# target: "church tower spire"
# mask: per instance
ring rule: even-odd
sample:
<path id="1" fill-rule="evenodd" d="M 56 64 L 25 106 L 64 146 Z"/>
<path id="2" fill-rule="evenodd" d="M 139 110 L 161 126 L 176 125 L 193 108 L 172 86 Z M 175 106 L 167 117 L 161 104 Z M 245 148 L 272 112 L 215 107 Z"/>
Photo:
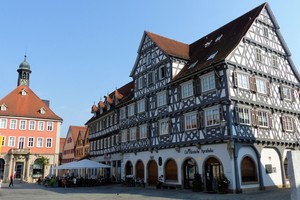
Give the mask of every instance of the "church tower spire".
<path id="1" fill-rule="evenodd" d="M 24 58 L 24 61 L 20 64 L 18 70 L 17 69 L 18 75 L 18 86 L 20 85 L 24 85 L 29 86 L 29 82 L 30 72 L 31 74 L 30 66 L 26 59 L 27 56 L 25 54 Z"/>

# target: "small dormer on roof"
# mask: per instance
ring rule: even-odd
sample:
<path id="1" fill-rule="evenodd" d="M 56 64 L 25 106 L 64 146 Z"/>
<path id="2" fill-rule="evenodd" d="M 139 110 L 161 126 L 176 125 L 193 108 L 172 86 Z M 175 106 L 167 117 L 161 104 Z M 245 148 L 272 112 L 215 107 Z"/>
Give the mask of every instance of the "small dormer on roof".
<path id="1" fill-rule="evenodd" d="M 113 102 L 112 98 L 108 95 L 109 96 L 104 96 L 104 98 L 105 98 L 107 103 L 111 105 Z"/>
<path id="2" fill-rule="evenodd" d="M 23 88 L 20 92 L 20 93 L 22 96 L 26 96 L 28 92 L 27 92 L 26 88 Z"/>
<path id="3" fill-rule="evenodd" d="M 124 97 L 123 96 L 116 88 L 115 93 L 114 97 L 118 100 L 120 100 Z"/>
<path id="4" fill-rule="evenodd" d="M 99 108 L 104 109 L 105 107 L 105 106 L 104 102 L 100 100 L 98 104 Z"/>
<path id="5" fill-rule="evenodd" d="M 40 114 L 44 115 L 46 112 L 46 110 L 43 106 L 42 109 L 41 107 L 39 111 L 40 113 Z"/>
<path id="6" fill-rule="evenodd" d="M 1 112 L 2 111 L 6 111 L 7 110 L 7 106 L 4 102 L 0 107 Z"/>
<path id="7" fill-rule="evenodd" d="M 96 113 L 98 111 L 98 107 L 94 104 L 91 109 L 91 113 Z"/>

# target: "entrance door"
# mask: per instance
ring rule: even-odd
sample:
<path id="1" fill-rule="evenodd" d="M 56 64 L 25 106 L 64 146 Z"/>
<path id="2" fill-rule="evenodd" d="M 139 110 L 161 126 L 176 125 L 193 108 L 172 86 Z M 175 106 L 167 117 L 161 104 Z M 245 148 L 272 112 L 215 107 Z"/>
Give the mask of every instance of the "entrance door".
<path id="1" fill-rule="evenodd" d="M 186 189 L 190 189 L 192 187 L 192 183 L 194 179 L 195 174 L 199 172 L 198 171 L 197 165 L 194 159 L 187 159 L 184 163 L 183 169 L 184 171 L 184 188 Z"/>
<path id="2" fill-rule="evenodd" d="M 4 175 L 4 168 L 5 164 L 4 159 L 0 158 L 0 179 L 2 179 L 3 181 Z"/>
<path id="3" fill-rule="evenodd" d="M 215 158 L 209 158 L 205 163 L 205 187 L 206 191 L 208 191 L 215 192 L 217 189 L 217 184 L 219 180 L 220 180 L 223 173 L 223 168 L 221 163 Z"/>
<path id="4" fill-rule="evenodd" d="M 18 162 L 16 163 L 15 172 L 16 170 L 15 178 L 18 179 L 22 179 L 23 177 L 23 171 L 24 163 L 22 162 Z"/>
<path id="5" fill-rule="evenodd" d="M 148 170 L 148 184 L 151 186 L 153 186 L 157 184 L 158 176 L 158 169 L 156 161 L 152 160 L 148 163 L 147 172 Z"/>

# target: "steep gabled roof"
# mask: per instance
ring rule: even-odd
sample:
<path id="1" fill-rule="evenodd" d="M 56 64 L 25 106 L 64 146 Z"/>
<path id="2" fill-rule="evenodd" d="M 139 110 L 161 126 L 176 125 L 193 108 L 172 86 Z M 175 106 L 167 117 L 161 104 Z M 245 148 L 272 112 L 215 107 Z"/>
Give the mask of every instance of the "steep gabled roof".
<path id="1" fill-rule="evenodd" d="M 207 35 L 191 44 L 189 52 L 190 61 L 178 74 L 174 79 L 175 80 L 179 79 L 185 76 L 193 73 L 206 67 L 224 60 L 233 50 L 240 42 L 254 21 L 259 15 L 262 10 L 268 3 L 264 3 L 236 19 Z"/>
<path id="2" fill-rule="evenodd" d="M 178 41 L 161 36 L 157 34 L 152 33 L 148 31 L 144 31 L 144 32 L 138 51 L 138 53 L 140 53 L 143 46 L 143 42 L 145 41 L 146 36 L 148 36 L 160 49 L 163 52 L 167 55 L 172 57 L 181 58 L 179 59 L 189 60 L 189 45 Z M 136 68 L 138 64 L 139 58 L 140 60 L 140 55 L 138 55 L 138 56 L 133 67 L 131 72 L 130 75 L 132 77 Z"/>
<path id="3" fill-rule="evenodd" d="M 24 86 L 20 85 L 10 93 L 2 99 L 0 101 L 0 105 L 5 104 L 7 108 L 8 109 L 0 111 L 0 116 L 4 116 L 25 117 L 31 118 L 48 119 L 62 121 L 62 119 L 51 110 L 46 103 L 39 98 L 28 86 Z M 41 112 L 43 110 L 46 112 Z"/>
<path id="4" fill-rule="evenodd" d="M 181 42 L 164 37 L 147 31 L 145 31 L 145 34 L 149 36 L 154 43 L 166 54 L 170 56 L 171 56 L 187 60 L 189 59 L 189 45 Z"/>
<path id="5" fill-rule="evenodd" d="M 74 142 L 74 146 L 78 138 L 78 136 L 81 132 L 85 132 L 87 128 L 88 127 L 82 126 L 70 126 L 69 129 L 69 133 L 73 134 L 72 135 L 72 138 Z"/>

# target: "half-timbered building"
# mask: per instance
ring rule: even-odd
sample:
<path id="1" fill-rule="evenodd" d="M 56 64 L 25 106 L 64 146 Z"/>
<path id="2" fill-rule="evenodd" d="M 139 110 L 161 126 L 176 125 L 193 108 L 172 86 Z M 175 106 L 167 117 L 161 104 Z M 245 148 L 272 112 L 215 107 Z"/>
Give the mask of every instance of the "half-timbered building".
<path id="1" fill-rule="evenodd" d="M 299 85 L 300 77 L 291 59 L 291 54 L 279 30 L 279 26 L 268 4 L 265 3 L 205 36 L 191 44 L 186 44 L 149 32 L 144 32 L 138 51 L 137 59 L 130 74 L 134 83 L 132 98 L 112 111 L 118 115 L 114 134 L 119 134 L 121 139 L 118 151 L 120 155 L 122 176 L 131 175 L 143 179 L 148 185 L 156 185 L 158 176 L 164 175 L 166 184 L 187 188 L 191 188 L 195 172 L 201 174 L 205 191 L 217 191 L 217 184 L 224 175 L 230 180 L 229 188 L 236 193 L 250 188 L 283 187 L 288 185 L 286 158 L 287 151 L 294 150 L 299 150 L 299 116 L 300 112 L 299 101 Z M 92 123 L 89 127 L 91 131 L 90 139 L 106 134 L 96 130 Z M 91 147 L 91 154 L 110 155 L 97 150 L 96 141 Z"/>

